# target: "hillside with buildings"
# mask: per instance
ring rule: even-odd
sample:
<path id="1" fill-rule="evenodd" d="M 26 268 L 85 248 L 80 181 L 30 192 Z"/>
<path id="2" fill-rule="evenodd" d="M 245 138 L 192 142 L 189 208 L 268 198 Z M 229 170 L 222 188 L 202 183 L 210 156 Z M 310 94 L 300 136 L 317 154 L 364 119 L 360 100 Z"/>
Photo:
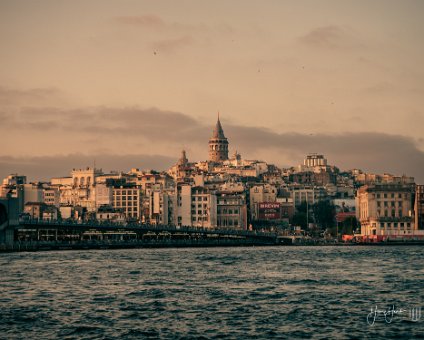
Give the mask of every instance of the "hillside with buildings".
<path id="1" fill-rule="evenodd" d="M 131 222 L 155 225 L 188 226 L 208 228 L 230 228 L 248 230 L 267 230 L 315 236 L 353 234 L 372 236 L 416 235 L 424 233 L 424 208 L 423 186 L 415 183 L 413 177 L 365 173 L 358 169 L 342 171 L 335 165 L 330 165 L 324 155 L 312 153 L 306 156 L 302 164 L 291 168 L 281 169 L 262 160 L 246 160 L 236 150 L 230 157 L 228 141 L 218 116 L 217 122 L 208 144 L 209 157 L 207 161 L 190 161 L 184 149 L 174 166 L 166 171 L 145 171 L 134 168 L 127 172 L 105 172 L 98 168 L 73 169 L 69 176 L 53 178 L 48 182 L 27 183 L 25 175 L 12 174 L 3 180 L 0 196 L 17 198 L 22 217 L 34 219 L 118 222 Z"/>

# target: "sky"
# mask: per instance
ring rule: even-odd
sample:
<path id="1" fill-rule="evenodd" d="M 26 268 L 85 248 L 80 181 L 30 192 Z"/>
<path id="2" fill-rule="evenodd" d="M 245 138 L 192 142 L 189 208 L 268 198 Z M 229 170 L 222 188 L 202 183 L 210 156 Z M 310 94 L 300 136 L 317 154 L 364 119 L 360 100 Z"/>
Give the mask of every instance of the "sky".
<path id="1" fill-rule="evenodd" d="M 417 183 L 424 183 L 424 69 L 421 64 L 424 59 L 424 1 L 361 0 L 239 1 L 146 1 L 138 0 L 42 1 L 0 0 L 0 137 L 0 178 L 16 172 L 35 180 L 68 175 L 72 168 L 97 165 L 105 170 L 128 170 L 133 168 L 164 170 L 175 163 L 184 148 L 190 161 L 207 160 L 208 143 L 219 112 L 232 155 L 237 150 L 245 159 L 259 159 L 284 167 L 299 165 L 308 153 L 323 153 L 330 163 L 344 170 L 359 168 L 368 172 L 415 176 Z"/>

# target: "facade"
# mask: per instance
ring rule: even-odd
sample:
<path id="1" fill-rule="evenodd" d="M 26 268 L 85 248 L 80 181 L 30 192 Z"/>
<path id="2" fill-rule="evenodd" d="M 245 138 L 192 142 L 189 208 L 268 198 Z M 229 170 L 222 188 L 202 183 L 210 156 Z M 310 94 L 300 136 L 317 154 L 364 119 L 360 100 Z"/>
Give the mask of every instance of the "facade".
<path id="1" fill-rule="evenodd" d="M 160 224 L 163 225 L 168 225 L 173 224 L 174 220 L 173 219 L 173 205 L 172 194 L 171 196 L 166 192 L 159 189 L 158 190 L 154 190 L 149 193 L 149 223 L 156 225 Z"/>
<path id="2" fill-rule="evenodd" d="M 259 220 L 259 204 L 266 202 L 275 202 L 277 197 L 277 189 L 275 186 L 268 184 L 262 184 L 258 185 L 255 185 L 250 188 L 250 214 L 252 220 Z"/>
<path id="3" fill-rule="evenodd" d="M 356 215 L 361 224 L 361 233 L 363 236 L 374 235 L 380 236 L 401 235 L 409 235 L 414 234 L 415 228 L 416 230 L 413 212 L 413 203 L 415 196 L 415 185 L 405 184 L 375 184 L 363 186 L 359 189 L 356 198 Z"/>
<path id="4" fill-rule="evenodd" d="M 424 185 L 417 185 L 416 187 L 415 200 L 415 228 L 418 230 L 424 230 Z"/>
<path id="5" fill-rule="evenodd" d="M 106 221 L 114 222 L 118 223 L 125 222 L 126 218 L 125 214 L 122 211 L 114 209 L 111 206 L 105 205 L 98 207 L 96 214 L 96 219 L 103 222 Z"/>
<path id="6" fill-rule="evenodd" d="M 121 186 L 119 187 L 114 187 L 112 194 L 113 199 L 112 204 L 113 209 L 123 212 L 128 220 L 141 220 L 141 190 L 134 186 Z"/>
<path id="7" fill-rule="evenodd" d="M 55 187 L 51 187 L 49 188 L 44 188 L 43 191 L 43 199 L 45 204 L 57 207 L 58 209 L 60 206 L 60 193 L 59 188 Z"/>
<path id="8" fill-rule="evenodd" d="M 44 201 L 43 194 L 43 188 L 41 184 L 37 183 L 30 183 L 28 184 L 23 184 L 24 198 L 24 204 L 28 203 L 29 202 L 40 202 L 40 203 Z"/>
<path id="9" fill-rule="evenodd" d="M 297 207 L 303 203 L 301 202 L 307 202 L 309 206 L 312 206 L 316 201 L 316 194 L 314 188 L 300 187 L 292 187 L 291 190 L 292 197 L 295 207 Z"/>
<path id="10" fill-rule="evenodd" d="M 32 219 L 43 219 L 43 214 L 47 208 L 47 205 L 41 202 L 27 202 L 24 207 L 24 213 L 28 214 Z"/>
<path id="11" fill-rule="evenodd" d="M 217 192 L 216 197 L 217 211 L 216 209 L 217 217 L 217 227 L 220 228 L 247 229 L 247 210 L 246 197 L 244 193 L 224 192 Z"/>
<path id="12" fill-rule="evenodd" d="M 228 160 L 228 148 L 229 144 L 227 139 L 225 136 L 218 115 L 218 119 L 212 136 L 209 140 L 209 161 L 218 163 L 223 161 Z"/>
<path id="13" fill-rule="evenodd" d="M 192 187 L 191 194 L 191 226 L 201 227 L 206 228 L 216 227 L 216 213 L 217 209 L 216 196 L 205 187 Z"/>
<path id="14" fill-rule="evenodd" d="M 317 153 L 314 153 L 307 155 L 305 159 L 304 160 L 304 166 L 309 167 L 316 167 L 327 166 L 327 160 L 323 155 L 315 154 Z"/>

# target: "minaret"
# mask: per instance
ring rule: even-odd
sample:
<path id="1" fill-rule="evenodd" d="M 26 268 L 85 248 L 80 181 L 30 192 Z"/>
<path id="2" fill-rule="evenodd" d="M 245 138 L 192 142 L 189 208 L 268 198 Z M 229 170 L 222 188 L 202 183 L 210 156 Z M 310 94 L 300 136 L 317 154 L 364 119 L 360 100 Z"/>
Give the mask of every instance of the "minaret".
<path id="1" fill-rule="evenodd" d="M 216 162 L 221 162 L 228 159 L 228 146 L 229 144 L 227 139 L 224 134 L 220 121 L 218 112 L 218 119 L 212 136 L 209 140 L 209 161 Z"/>

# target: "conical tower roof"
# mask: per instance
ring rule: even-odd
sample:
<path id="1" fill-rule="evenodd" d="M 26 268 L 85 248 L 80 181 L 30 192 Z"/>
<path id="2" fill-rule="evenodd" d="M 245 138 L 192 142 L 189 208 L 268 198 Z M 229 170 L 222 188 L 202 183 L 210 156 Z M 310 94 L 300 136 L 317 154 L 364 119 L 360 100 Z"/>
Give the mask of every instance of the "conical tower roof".
<path id="1" fill-rule="evenodd" d="M 222 126 L 220 122 L 219 116 L 219 112 L 217 122 L 215 128 L 213 132 L 213 134 L 212 138 L 217 139 L 224 139 L 226 138 L 224 134 L 224 132 Z"/>

